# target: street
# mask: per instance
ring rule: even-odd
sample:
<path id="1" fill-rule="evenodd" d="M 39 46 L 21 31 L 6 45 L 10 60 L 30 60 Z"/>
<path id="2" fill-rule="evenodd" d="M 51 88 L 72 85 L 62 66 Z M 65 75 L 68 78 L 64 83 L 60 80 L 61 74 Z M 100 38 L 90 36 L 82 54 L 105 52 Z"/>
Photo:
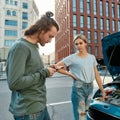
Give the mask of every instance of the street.
<path id="1" fill-rule="evenodd" d="M 71 94 L 72 79 L 70 77 L 58 74 L 57 74 L 50 78 L 47 78 L 46 82 L 47 92 L 47 104 L 50 115 L 52 120 L 73 120 L 73 116 L 71 102 L 70 98 Z M 7 81 L 3 80 L 5 81 L 0 81 L 0 120 L 13 120 L 12 114 L 8 111 L 9 104 L 10 100 L 10 90 L 8 88 Z M 112 78 L 107 76 L 105 79 L 105 83 L 110 82 L 111 82 Z M 97 87 L 97 85 L 95 81 L 94 82 L 95 90 Z M 102 77 L 101 77 L 102 79 L 104 78 Z"/>

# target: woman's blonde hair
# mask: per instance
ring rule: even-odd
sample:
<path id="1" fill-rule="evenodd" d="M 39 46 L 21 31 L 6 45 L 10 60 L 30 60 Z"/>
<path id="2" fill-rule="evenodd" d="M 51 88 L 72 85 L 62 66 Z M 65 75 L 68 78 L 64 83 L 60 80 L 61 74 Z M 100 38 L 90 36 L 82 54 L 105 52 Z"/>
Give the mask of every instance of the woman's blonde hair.
<path id="1" fill-rule="evenodd" d="M 81 39 L 86 43 L 87 43 L 87 39 L 85 35 L 79 34 L 77 34 L 74 38 L 73 40 L 74 44 L 77 39 Z"/>

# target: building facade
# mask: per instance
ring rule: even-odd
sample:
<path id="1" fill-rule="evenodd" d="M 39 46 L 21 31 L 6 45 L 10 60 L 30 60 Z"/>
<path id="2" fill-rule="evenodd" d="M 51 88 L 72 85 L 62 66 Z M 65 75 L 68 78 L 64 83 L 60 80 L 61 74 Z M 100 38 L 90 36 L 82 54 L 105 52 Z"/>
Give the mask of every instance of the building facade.
<path id="1" fill-rule="evenodd" d="M 58 22 L 60 27 L 60 31 L 56 37 L 55 50 L 55 62 L 57 62 L 70 54 L 74 53 L 76 51 L 74 47 L 73 40 L 73 39 L 75 35 L 80 33 L 85 35 L 88 39 L 88 52 L 94 54 L 98 60 L 103 58 L 102 57 L 101 39 L 105 36 L 115 32 L 120 31 L 120 0 L 55 0 L 55 15 L 56 19 Z"/>
<path id="2" fill-rule="evenodd" d="M 0 0 L 0 32 L 0 60 L 6 60 L 8 53 L 8 52 L 10 48 L 18 38 L 20 38 L 23 34 L 23 30 L 24 32 L 25 28 L 32 24 L 39 16 L 39 12 L 37 7 L 34 1 L 35 0 Z"/>

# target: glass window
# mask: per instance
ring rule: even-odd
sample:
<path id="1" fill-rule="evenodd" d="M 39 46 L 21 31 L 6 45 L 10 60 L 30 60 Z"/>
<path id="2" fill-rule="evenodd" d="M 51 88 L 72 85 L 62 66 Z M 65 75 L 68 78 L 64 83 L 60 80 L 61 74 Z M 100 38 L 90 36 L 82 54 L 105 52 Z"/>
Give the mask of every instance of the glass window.
<path id="1" fill-rule="evenodd" d="M 106 23 L 106 29 L 109 30 L 110 30 L 110 22 L 107 18 Z"/>
<path id="2" fill-rule="evenodd" d="M 115 22 L 116 21 L 112 20 L 112 30 L 115 31 Z"/>
<path id="3" fill-rule="evenodd" d="M 80 12 L 83 13 L 84 9 L 84 0 L 80 0 Z"/>
<path id="4" fill-rule="evenodd" d="M 76 18 L 77 20 L 76 15 L 73 15 L 73 27 L 76 27 L 77 26 L 77 22 L 76 24 L 77 21 Z"/>
<path id="5" fill-rule="evenodd" d="M 91 23 L 90 17 L 87 17 L 87 26 L 89 29 L 91 25 L 90 21 Z"/>
<path id="6" fill-rule="evenodd" d="M 93 7 L 94 11 L 94 15 L 98 14 L 97 13 L 97 3 L 96 2 L 98 1 L 94 0 L 94 9 Z"/>
<path id="7" fill-rule="evenodd" d="M 10 16 L 11 15 L 11 11 L 9 10 L 7 10 L 7 15 Z"/>
<path id="8" fill-rule="evenodd" d="M 88 31 L 88 43 L 91 43 L 91 33 L 92 32 Z"/>
<path id="9" fill-rule="evenodd" d="M 28 9 L 28 3 L 23 3 L 23 7 L 24 9 Z"/>
<path id="10" fill-rule="evenodd" d="M 9 46 L 9 47 L 13 45 L 15 42 L 15 40 L 5 40 L 4 43 L 5 46 Z"/>
<path id="11" fill-rule="evenodd" d="M 81 29 L 80 34 L 84 35 L 84 30 L 82 30 Z"/>
<path id="12" fill-rule="evenodd" d="M 22 19 L 23 19 L 27 20 L 28 18 L 28 13 L 24 12 L 22 14 Z"/>
<path id="13" fill-rule="evenodd" d="M 115 5 L 116 4 L 112 3 L 112 15 L 113 19 L 115 15 Z"/>
<path id="14" fill-rule="evenodd" d="M 94 18 L 94 29 L 97 29 L 97 18 Z"/>
<path id="15" fill-rule="evenodd" d="M 76 0 L 72 0 L 73 2 L 72 6 L 73 4 L 73 11 L 76 12 Z"/>
<path id="16" fill-rule="evenodd" d="M 92 53 L 92 49 L 91 46 L 88 45 L 88 52 L 91 53 Z"/>
<path id="17" fill-rule="evenodd" d="M 13 0 L 10 0 L 10 5 L 13 5 Z"/>
<path id="18" fill-rule="evenodd" d="M 98 43 L 98 33 L 96 32 L 94 32 L 94 43 Z"/>
<path id="19" fill-rule="evenodd" d="M 95 56 L 98 56 L 98 46 L 96 46 L 95 49 Z"/>
<path id="20" fill-rule="evenodd" d="M 12 11 L 12 16 L 16 16 L 16 11 Z"/>
<path id="21" fill-rule="evenodd" d="M 5 30 L 5 36 L 17 36 L 17 30 Z"/>
<path id="22" fill-rule="evenodd" d="M 117 8 L 118 12 L 118 18 L 120 18 L 120 5 L 117 5 L 118 10 Z"/>
<path id="23" fill-rule="evenodd" d="M 103 30 L 104 28 L 104 21 L 102 17 L 100 20 L 100 29 Z"/>
<path id="24" fill-rule="evenodd" d="M 109 14 L 109 2 L 107 0 L 106 5 L 106 15 L 108 18 Z"/>
<path id="25" fill-rule="evenodd" d="M 14 5 L 17 6 L 18 4 L 18 2 L 16 1 L 14 1 Z"/>
<path id="26" fill-rule="evenodd" d="M 90 14 L 90 0 L 87 0 L 87 13 Z"/>
<path id="27" fill-rule="evenodd" d="M 73 37 L 75 37 L 77 33 L 77 30 L 75 28 L 73 31 Z"/>
<path id="28" fill-rule="evenodd" d="M 83 28 L 84 26 L 84 16 L 80 16 L 80 27 Z"/>
<path id="29" fill-rule="evenodd" d="M 104 33 L 102 32 L 100 34 L 101 36 L 101 40 L 104 36 Z"/>
<path id="30" fill-rule="evenodd" d="M 27 22 L 22 22 L 22 29 L 23 29 L 27 28 L 28 24 Z"/>
<path id="31" fill-rule="evenodd" d="M 18 25 L 17 22 L 18 21 L 12 20 L 5 20 L 5 25 L 17 26 Z"/>
<path id="32" fill-rule="evenodd" d="M 5 3 L 8 4 L 9 4 L 9 0 L 6 0 Z"/>
<path id="33" fill-rule="evenodd" d="M 118 31 L 120 31 L 120 21 L 118 21 Z"/>
<path id="34" fill-rule="evenodd" d="M 103 1 L 100 1 L 100 15 L 103 16 Z"/>

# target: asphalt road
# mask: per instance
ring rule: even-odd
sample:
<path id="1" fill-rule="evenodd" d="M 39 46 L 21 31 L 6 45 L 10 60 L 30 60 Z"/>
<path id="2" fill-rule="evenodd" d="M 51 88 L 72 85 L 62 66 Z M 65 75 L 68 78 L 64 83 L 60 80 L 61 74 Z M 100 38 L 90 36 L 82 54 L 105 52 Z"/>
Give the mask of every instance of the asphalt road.
<path id="1" fill-rule="evenodd" d="M 73 120 L 73 118 L 72 107 L 70 98 L 71 94 L 72 79 L 71 78 L 66 76 L 62 76 L 59 74 L 55 74 L 53 77 L 49 78 L 48 77 L 46 81 L 47 93 L 47 104 L 50 115 L 52 119 L 53 120 Z M 9 104 L 10 100 L 10 90 L 9 90 L 7 85 L 7 81 L 0 81 L 0 120 L 13 120 L 12 114 L 8 111 Z M 108 79 L 104 81 L 106 82 L 106 83 L 111 81 L 111 78 L 105 77 Z M 97 85 L 94 81 L 95 89 L 97 89 Z M 102 78 L 103 80 L 103 77 Z"/>

